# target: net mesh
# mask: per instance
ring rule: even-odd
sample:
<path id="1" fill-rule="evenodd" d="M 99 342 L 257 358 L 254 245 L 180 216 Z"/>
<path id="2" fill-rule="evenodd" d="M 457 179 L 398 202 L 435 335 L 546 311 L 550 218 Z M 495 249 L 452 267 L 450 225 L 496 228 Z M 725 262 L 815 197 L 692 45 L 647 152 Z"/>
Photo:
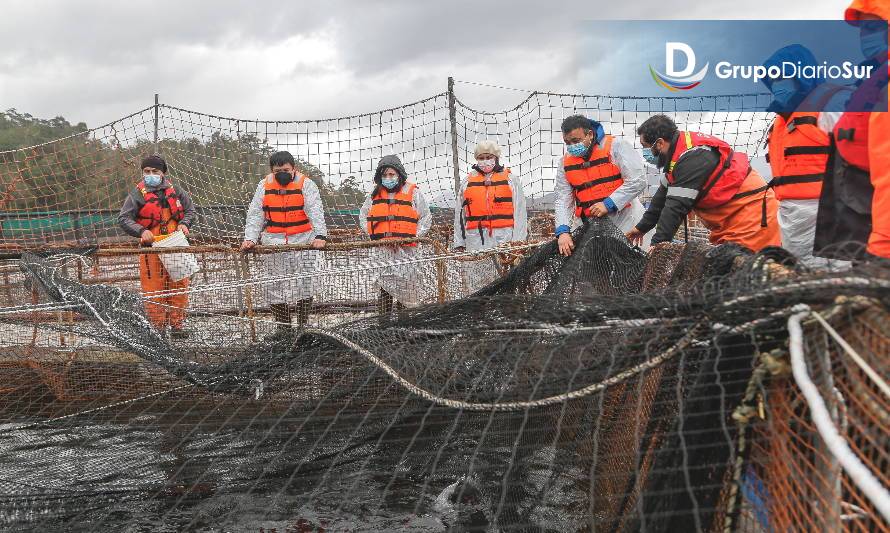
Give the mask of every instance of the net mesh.
<path id="1" fill-rule="evenodd" d="M 44 145 L 0 153 L 0 244 L 14 249 L 25 244 L 115 243 L 127 239 L 117 227 L 116 216 L 126 192 L 139 179 L 137 167 L 142 155 L 158 152 L 166 158 L 171 178 L 191 194 L 197 204 L 200 221 L 194 237 L 205 242 L 232 242 L 242 237 L 246 208 L 259 180 L 268 172 L 268 155 L 277 150 L 289 150 L 298 161 L 298 168 L 319 185 L 332 238 L 358 238 L 358 208 L 373 186 L 372 175 L 381 156 L 398 153 L 408 173 L 432 205 L 435 223 L 432 237 L 445 244 L 451 239 L 455 190 L 455 149 L 458 177 L 469 172 L 475 143 L 483 139 L 497 140 L 503 148 L 502 160 L 512 169 L 530 200 L 532 236 L 552 235 L 553 180 L 564 148 L 559 125 L 564 117 L 580 112 L 602 122 L 607 132 L 633 141 L 639 147 L 634 128 L 652 113 L 670 113 L 680 127 L 717 135 L 757 159 L 770 118 L 765 112 L 724 111 L 732 105 L 734 109 L 755 109 L 765 95 L 685 98 L 624 98 L 535 92 L 512 109 L 501 112 L 480 112 L 454 98 L 451 119 L 448 92 L 397 108 L 337 119 L 293 121 L 267 121 L 226 118 L 163 105 L 154 106 L 104 126 Z M 651 185 L 657 185 L 655 169 L 649 167 Z M 700 228 L 692 237 L 703 238 L 707 234 Z"/>
<path id="2" fill-rule="evenodd" d="M 559 120 L 577 110 L 603 122 L 609 132 L 633 138 L 633 125 L 652 112 L 669 112 L 684 126 L 722 136 L 756 156 L 768 116 L 721 111 L 721 99 L 627 99 L 535 93 L 510 111 L 482 114 L 455 100 L 451 119 L 448 92 L 398 109 L 340 119 L 281 123 L 227 119 L 161 105 L 57 143 L 0 154 L 5 204 L 0 373 L 0 524 L 16 530 L 515 531 L 886 531 L 888 522 L 828 450 L 788 370 L 788 318 L 801 303 L 818 313 L 886 380 L 890 273 L 878 265 L 858 265 L 846 272 L 811 272 L 779 248 L 753 255 L 736 245 L 708 246 L 700 229 L 689 243 L 660 245 L 647 255 L 632 247 L 608 220 L 596 220 L 575 231 L 576 251 L 566 259 L 551 240 L 482 254 L 448 253 L 454 198 L 454 155 L 463 170 L 476 140 L 495 137 L 531 198 L 533 241 L 551 234 L 552 182 L 561 149 Z M 202 216 L 191 249 L 201 268 L 188 289 L 188 339 L 172 338 L 149 321 L 151 309 L 169 310 L 176 290 L 142 299 L 136 273 L 140 254 L 174 255 L 176 251 L 127 249 L 114 223 L 137 158 L 152 147 L 156 111 L 160 146 L 174 176 L 195 198 Z M 245 206 L 274 149 L 289 149 L 321 187 L 333 242 L 301 276 L 270 274 L 263 261 L 282 247 L 241 255 L 231 246 L 241 239 Z M 820 322 L 804 321 L 806 363 L 849 447 L 887 487 L 887 397 Z M 409 260 L 382 260 L 378 244 L 355 242 L 357 210 L 378 157 L 398 152 L 435 208 L 437 227 Z M 283 336 L 270 316 L 271 290 L 308 282 L 314 298 L 287 302 L 309 307 L 301 328 Z M 419 305 L 379 308 L 377 281 L 395 272 Z M 72 182 L 90 193 L 70 195 Z"/>

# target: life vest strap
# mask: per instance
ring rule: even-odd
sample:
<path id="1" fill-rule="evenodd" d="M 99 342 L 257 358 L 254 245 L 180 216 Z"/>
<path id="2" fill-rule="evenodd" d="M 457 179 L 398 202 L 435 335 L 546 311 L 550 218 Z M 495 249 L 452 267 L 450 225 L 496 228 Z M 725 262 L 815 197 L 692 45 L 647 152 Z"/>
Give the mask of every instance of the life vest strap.
<path id="1" fill-rule="evenodd" d="M 366 221 L 373 222 L 400 221 L 405 222 L 418 223 L 418 218 L 414 217 L 404 216 L 388 215 L 383 216 L 368 216 Z"/>
<path id="2" fill-rule="evenodd" d="M 510 183 L 506 180 L 495 180 L 486 184 L 484 181 L 477 182 L 475 181 L 467 183 L 466 187 L 489 186 L 508 185 Z"/>
<path id="3" fill-rule="evenodd" d="M 796 117 L 787 123 L 786 129 L 789 133 L 794 131 L 798 126 L 803 125 L 817 125 L 817 118 L 813 116 L 802 116 L 800 117 Z"/>
<path id="4" fill-rule="evenodd" d="M 281 222 L 269 220 L 266 220 L 266 226 L 276 228 L 283 228 L 298 227 L 306 225 L 311 225 L 311 223 L 308 219 L 291 222 Z"/>
<path id="5" fill-rule="evenodd" d="M 290 195 L 301 194 L 303 193 L 302 189 L 298 188 L 299 189 L 266 189 L 264 192 L 265 195 Z"/>
<path id="6" fill-rule="evenodd" d="M 263 206 L 263 210 L 267 212 L 283 212 L 302 211 L 304 210 L 304 206 Z"/>
<path id="7" fill-rule="evenodd" d="M 785 156 L 806 155 L 825 155 L 829 154 L 829 146 L 793 146 L 785 148 L 783 152 Z"/>
<path id="8" fill-rule="evenodd" d="M 612 175 L 601 178 L 596 179 L 585 182 L 576 186 L 572 185 L 573 190 L 577 193 L 581 191 L 601 184 L 619 180 L 622 179 L 622 175 L 620 173 L 618 174 Z"/>
<path id="9" fill-rule="evenodd" d="M 470 222 L 479 221 L 502 220 L 513 220 L 513 215 L 499 214 L 491 214 L 493 215 L 470 216 L 466 217 L 466 221 Z"/>
<path id="10" fill-rule="evenodd" d="M 372 200 L 372 205 L 381 204 L 400 205 L 413 206 L 412 202 L 408 200 L 401 200 L 393 198 L 388 199 L 386 198 L 376 198 Z"/>
<path id="11" fill-rule="evenodd" d="M 496 197 L 498 196 L 494 197 L 493 202 L 498 203 L 511 203 L 512 201 L 512 197 Z"/>
<path id="12" fill-rule="evenodd" d="M 570 165 L 564 166 L 564 171 L 584 170 L 592 167 L 606 164 L 610 161 L 608 157 L 602 157 L 593 160 L 589 160 L 579 164 Z"/>
<path id="13" fill-rule="evenodd" d="M 603 198 L 598 198 L 586 201 L 577 202 L 577 207 L 584 209 L 592 206 L 596 204 L 604 201 L 607 197 L 601 197 Z"/>
<path id="14" fill-rule="evenodd" d="M 731 199 L 734 200 L 750 196 L 767 191 L 770 187 L 770 183 L 765 185 L 758 188 L 746 191 L 740 192 L 735 194 Z"/>
<path id="15" fill-rule="evenodd" d="M 819 173 L 817 174 L 808 174 L 789 176 L 779 176 L 773 177 L 769 184 L 772 187 L 788 185 L 794 184 L 818 182 L 823 181 L 825 174 Z"/>

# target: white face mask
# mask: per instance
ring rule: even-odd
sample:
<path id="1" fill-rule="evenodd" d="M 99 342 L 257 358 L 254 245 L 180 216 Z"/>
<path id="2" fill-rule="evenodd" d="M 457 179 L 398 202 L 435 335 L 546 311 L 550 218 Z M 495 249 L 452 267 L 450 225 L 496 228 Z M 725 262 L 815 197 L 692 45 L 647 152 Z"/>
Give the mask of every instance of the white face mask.
<path id="1" fill-rule="evenodd" d="M 481 159 L 477 160 L 477 166 L 481 169 L 483 173 L 487 173 L 491 172 L 494 168 L 496 164 L 496 159 Z"/>

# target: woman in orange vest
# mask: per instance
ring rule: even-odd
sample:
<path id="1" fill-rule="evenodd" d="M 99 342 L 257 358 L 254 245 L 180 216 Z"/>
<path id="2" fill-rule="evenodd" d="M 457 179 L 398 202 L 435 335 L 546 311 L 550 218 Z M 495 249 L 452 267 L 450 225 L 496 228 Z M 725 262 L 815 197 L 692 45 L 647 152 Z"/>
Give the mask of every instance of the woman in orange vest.
<path id="1" fill-rule="evenodd" d="M 654 227 L 656 231 L 652 239 L 652 245 L 671 241 L 688 214 L 694 212 L 710 231 L 709 238 L 712 244 L 733 242 L 756 252 L 767 246 L 779 246 L 781 242 L 776 216 L 777 206 L 775 196 L 759 173 L 752 169 L 746 154 L 734 151 L 726 142 L 709 135 L 679 130 L 673 120 L 665 115 L 654 115 L 642 123 L 637 131 L 647 159 L 665 172 L 659 187 L 642 219 L 626 235 L 633 243 L 641 240 L 644 234 Z"/>
<path id="2" fill-rule="evenodd" d="M 867 60 L 875 64 L 877 74 L 862 83 L 853 93 L 847 107 L 855 111 L 843 113 L 831 131 L 832 151 L 820 201 L 814 249 L 817 256 L 839 259 L 861 259 L 890 258 L 890 112 L 865 112 L 860 110 L 875 106 L 879 101 L 888 106 L 888 60 L 890 56 L 886 21 L 890 16 L 890 4 L 883 0 L 854 0 L 846 10 L 845 19 L 851 24 L 860 28 L 862 50 Z"/>
<path id="3" fill-rule="evenodd" d="M 453 249 L 458 252 L 468 249 L 472 251 L 489 250 L 501 245 L 527 240 L 527 219 L 526 200 L 521 183 L 501 161 L 502 150 L 493 140 L 482 140 L 475 146 L 474 153 L 476 161 L 467 177 L 461 181 L 454 211 Z M 469 294 L 500 277 L 500 268 L 496 255 L 477 260 L 457 263 L 463 293 Z"/>
<path id="4" fill-rule="evenodd" d="M 360 226 L 372 241 L 381 241 L 422 237 L 431 229 L 432 217 L 428 203 L 416 184 L 409 182 L 407 173 L 399 158 L 394 155 L 386 155 L 379 161 L 373 179 L 375 186 L 362 205 L 359 216 Z M 436 279 L 432 270 L 424 263 L 410 264 L 412 260 L 417 258 L 418 243 L 374 247 L 374 261 L 384 264 L 377 270 L 375 284 L 379 287 L 378 310 L 382 318 L 387 316 L 396 307 L 414 306 L 426 301 L 431 294 L 430 288 L 436 286 Z"/>
<path id="5" fill-rule="evenodd" d="M 560 253 L 567 256 L 575 249 L 571 231 L 591 218 L 608 216 L 621 233 L 629 231 L 643 214 L 644 208 L 638 197 L 646 191 L 647 184 L 643 159 L 628 140 L 607 135 L 600 123 L 580 115 L 573 115 L 563 120 L 561 128 L 567 152 L 557 170 L 554 186 L 555 200 L 555 233 Z M 639 241 L 643 250 L 648 248 L 649 236 L 645 236 Z"/>
<path id="6" fill-rule="evenodd" d="M 785 78 L 776 80 L 765 78 L 764 83 L 774 96 L 774 100 L 766 110 L 776 114 L 768 134 L 768 159 L 772 173 L 770 184 L 779 202 L 778 217 L 783 247 L 798 257 L 803 264 L 813 268 L 827 268 L 843 266 L 813 255 L 818 199 L 821 192 L 829 151 L 829 137 L 818 125 L 823 111 L 833 112 L 842 110 L 850 96 L 850 89 L 821 79 L 801 78 Z M 785 62 L 816 66 L 817 61 L 812 52 L 797 43 L 778 50 L 764 63 L 765 67 L 780 66 Z"/>
<path id="7" fill-rule="evenodd" d="M 150 155 L 141 161 L 142 179 L 128 194 L 118 216 L 119 224 L 127 234 L 139 238 L 142 246 L 150 246 L 154 241 L 179 230 L 187 236 L 196 218 L 196 210 L 189 195 L 168 178 L 166 162 L 159 155 Z M 173 295 L 147 298 L 145 306 L 147 316 L 154 326 L 162 331 L 169 327 L 172 338 L 187 338 L 187 333 L 183 330 L 188 299 L 187 290 L 189 282 L 188 278 L 177 281 L 171 280 L 157 253 L 140 255 L 140 280 L 143 294 L 159 291 L 184 291 Z"/>
<path id="8" fill-rule="evenodd" d="M 242 251 L 248 251 L 258 243 L 265 245 L 303 244 L 311 246 L 314 250 L 294 251 L 263 255 L 261 260 L 269 276 L 282 279 L 266 285 L 272 314 L 277 326 L 277 334 L 287 335 L 291 333 L 291 309 L 296 308 L 298 312 L 298 327 L 307 325 L 316 283 L 315 277 L 302 275 L 322 268 L 322 257 L 317 250 L 324 249 L 327 240 L 323 206 L 319 190 L 316 184 L 297 170 L 295 158 L 287 150 L 273 153 L 269 160 L 270 172 L 259 182 L 247 213 Z"/>
<path id="9" fill-rule="evenodd" d="M 512 175 L 510 169 L 501 163 L 501 149 L 493 140 L 483 140 L 476 145 L 474 152 L 476 162 L 469 174 L 461 182 L 455 208 L 453 247 L 457 252 L 466 249 L 474 251 L 491 249 L 515 241 L 525 241 L 527 237 L 527 220 L 526 201 L 521 182 Z"/>

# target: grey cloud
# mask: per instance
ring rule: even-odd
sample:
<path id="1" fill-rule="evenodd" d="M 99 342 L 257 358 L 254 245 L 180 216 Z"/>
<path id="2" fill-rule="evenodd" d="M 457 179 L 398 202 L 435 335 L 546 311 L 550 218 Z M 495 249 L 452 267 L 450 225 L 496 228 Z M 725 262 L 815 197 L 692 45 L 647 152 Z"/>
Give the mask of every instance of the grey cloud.
<path id="1" fill-rule="evenodd" d="M 526 0 L 486 2 L 481 0 L 421 1 L 240 1 L 192 2 L 181 0 L 110 2 L 95 0 L 67 2 L 4 0 L 0 28 L 6 44 L 0 51 L 0 108 L 14 107 L 41 116 L 59 115 L 96 125 L 148 105 L 154 92 L 160 92 L 164 102 L 218 114 L 277 119 L 311 118 L 376 110 L 416 100 L 444 90 L 446 76 L 530 89 L 577 90 L 577 37 L 571 32 L 576 20 L 588 18 L 653 18 L 667 14 L 661 2 L 557 3 Z M 678 10 L 675 2 L 669 12 L 685 18 L 839 18 L 846 2 L 790 0 L 732 1 L 688 2 Z M 320 40 L 328 39 L 333 55 L 332 64 L 314 63 L 299 55 L 268 60 L 268 51 L 290 37 Z M 523 94 L 461 85 L 461 99 L 476 108 L 506 109 L 522 99 Z"/>

